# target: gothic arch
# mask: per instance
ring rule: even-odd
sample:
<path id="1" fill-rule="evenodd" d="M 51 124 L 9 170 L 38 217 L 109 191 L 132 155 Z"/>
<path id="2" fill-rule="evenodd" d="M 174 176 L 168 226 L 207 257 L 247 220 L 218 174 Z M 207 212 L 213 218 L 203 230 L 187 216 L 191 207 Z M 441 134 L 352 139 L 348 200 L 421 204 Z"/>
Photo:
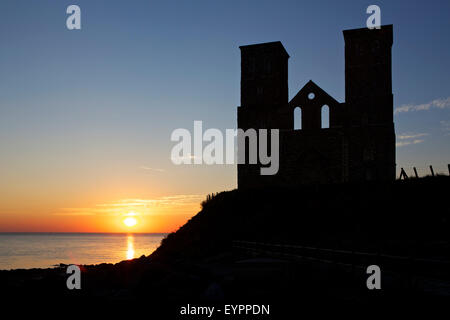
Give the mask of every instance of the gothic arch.
<path id="1" fill-rule="evenodd" d="M 321 108 L 321 127 L 322 129 L 326 128 L 330 128 L 330 110 L 329 106 L 325 104 Z"/>
<path id="2" fill-rule="evenodd" d="M 294 115 L 294 130 L 301 130 L 302 128 L 302 110 L 300 106 L 296 106 L 293 111 Z"/>

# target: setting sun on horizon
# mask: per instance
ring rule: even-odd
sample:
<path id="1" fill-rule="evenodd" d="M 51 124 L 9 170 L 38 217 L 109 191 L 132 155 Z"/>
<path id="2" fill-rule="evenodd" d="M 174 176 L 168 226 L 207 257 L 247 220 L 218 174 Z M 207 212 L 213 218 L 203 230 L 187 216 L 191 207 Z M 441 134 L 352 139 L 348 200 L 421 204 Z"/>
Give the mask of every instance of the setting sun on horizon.
<path id="1" fill-rule="evenodd" d="M 136 218 L 132 217 L 128 217 L 124 219 L 123 222 L 127 227 L 131 227 L 135 226 L 138 222 Z"/>

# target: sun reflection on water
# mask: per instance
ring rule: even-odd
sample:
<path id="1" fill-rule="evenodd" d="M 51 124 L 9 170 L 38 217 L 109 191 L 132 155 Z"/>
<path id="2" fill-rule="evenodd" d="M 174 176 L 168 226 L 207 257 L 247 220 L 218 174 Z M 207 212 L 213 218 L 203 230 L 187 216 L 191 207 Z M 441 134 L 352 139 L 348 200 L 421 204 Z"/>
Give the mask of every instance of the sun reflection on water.
<path id="1" fill-rule="evenodd" d="M 126 257 L 128 260 L 133 259 L 135 254 L 134 245 L 134 239 L 133 235 L 128 235 L 127 239 L 128 249 L 127 247 Z"/>

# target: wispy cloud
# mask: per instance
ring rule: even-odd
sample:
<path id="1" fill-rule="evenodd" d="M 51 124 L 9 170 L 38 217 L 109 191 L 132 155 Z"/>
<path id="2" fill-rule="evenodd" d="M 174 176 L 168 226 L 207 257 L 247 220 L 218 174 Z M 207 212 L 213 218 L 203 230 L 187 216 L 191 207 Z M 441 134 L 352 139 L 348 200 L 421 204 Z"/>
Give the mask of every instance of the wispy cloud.
<path id="1" fill-rule="evenodd" d="M 418 144 L 424 142 L 424 139 L 417 139 L 423 137 L 430 135 L 427 133 L 403 133 L 405 134 L 401 134 L 397 135 L 397 140 L 400 140 L 396 142 L 396 147 L 402 147 L 404 146 Z"/>
<path id="2" fill-rule="evenodd" d="M 444 133 L 445 137 L 446 136 L 450 135 L 450 121 L 448 121 L 442 120 L 444 121 L 440 121 L 441 129 Z"/>
<path id="3" fill-rule="evenodd" d="M 402 147 L 404 146 L 417 144 L 421 143 L 425 140 L 421 139 L 415 139 L 417 140 L 407 141 L 401 141 L 396 143 L 396 147 Z"/>
<path id="4" fill-rule="evenodd" d="M 405 112 L 420 111 L 429 110 L 434 108 L 441 109 L 449 108 L 450 106 L 450 97 L 446 98 L 440 99 L 436 99 L 432 101 L 427 103 L 414 105 L 415 104 L 406 104 L 399 107 L 395 109 L 394 114 L 397 114 Z"/>
<path id="5" fill-rule="evenodd" d="M 201 202 L 206 197 L 203 195 L 193 194 L 191 195 L 177 195 L 161 197 L 153 199 L 123 199 L 115 202 L 98 204 L 91 207 L 62 208 L 53 214 L 58 215 L 96 215 L 113 216 L 122 215 L 127 212 L 138 212 L 139 214 L 146 215 L 154 213 L 156 211 L 162 210 L 165 212 L 185 210 L 183 211 L 191 211 L 195 214 L 195 209 L 199 208 Z"/>
<path id="6" fill-rule="evenodd" d="M 124 199 L 114 203 L 102 204 L 98 204 L 97 207 L 126 207 L 135 206 L 139 207 L 146 206 L 178 206 L 182 205 L 199 203 L 199 201 L 203 200 L 204 196 L 202 195 L 176 195 L 172 196 L 168 196 L 162 197 L 155 199 Z"/>
<path id="7" fill-rule="evenodd" d="M 164 172 L 166 171 L 165 169 L 155 168 L 150 167 L 146 166 L 141 166 L 140 169 L 150 171 L 160 172 Z"/>
<path id="8" fill-rule="evenodd" d="M 397 139 L 400 140 L 412 139 L 420 137 L 427 136 L 430 134 L 426 133 L 418 133 L 416 134 L 412 133 L 408 134 L 409 133 L 405 134 L 401 134 L 397 136 Z"/>

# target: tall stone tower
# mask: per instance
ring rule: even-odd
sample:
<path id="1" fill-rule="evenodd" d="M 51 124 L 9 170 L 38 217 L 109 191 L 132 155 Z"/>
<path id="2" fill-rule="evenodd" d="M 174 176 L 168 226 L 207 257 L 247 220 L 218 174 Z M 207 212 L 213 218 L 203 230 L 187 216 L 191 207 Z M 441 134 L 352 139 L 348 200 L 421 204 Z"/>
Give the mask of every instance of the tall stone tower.
<path id="1" fill-rule="evenodd" d="M 364 28 L 344 31 L 345 49 L 345 71 L 346 125 L 350 128 L 360 128 L 356 134 L 360 135 L 360 139 L 354 139 L 353 153 L 349 156 L 352 161 L 350 169 L 353 173 L 354 178 L 350 180 L 395 180 L 395 138 L 393 118 L 393 108 L 391 50 L 393 42 L 393 25 L 387 25 L 377 29 L 370 29 Z"/>
<path id="2" fill-rule="evenodd" d="M 351 117 L 352 125 L 381 124 L 393 124 L 393 102 L 391 68 L 391 49 L 393 41 L 393 34 L 392 25 L 384 26 L 380 29 L 368 29 L 366 28 L 343 31 L 345 43 L 345 96 L 346 102 L 351 107 L 349 116 Z"/>
<path id="3" fill-rule="evenodd" d="M 250 45 L 240 47 L 241 53 L 241 106 L 238 110 L 238 127 L 243 129 L 250 128 L 288 128 L 289 124 L 284 122 L 278 117 L 272 116 L 288 104 L 288 62 L 289 56 L 280 41 L 260 44 Z"/>
<path id="4" fill-rule="evenodd" d="M 238 128 L 245 130 L 252 128 L 257 130 L 262 129 L 280 128 L 289 129 L 290 127 L 289 115 L 286 110 L 288 103 L 288 62 L 289 56 L 280 41 L 260 44 L 250 45 L 240 47 L 241 53 L 241 105 L 238 109 L 238 117 L 237 115 Z M 267 180 L 260 176 L 260 164 L 238 164 L 238 185 L 243 186 L 251 186 L 255 182 L 261 180 Z M 246 149 L 246 158 L 248 161 L 248 146 Z"/>
<path id="5" fill-rule="evenodd" d="M 280 41 L 269 43 L 250 45 L 240 47 L 241 53 L 241 105 L 250 107 L 276 105 L 281 105 L 288 102 L 288 60 L 289 56 Z"/>

